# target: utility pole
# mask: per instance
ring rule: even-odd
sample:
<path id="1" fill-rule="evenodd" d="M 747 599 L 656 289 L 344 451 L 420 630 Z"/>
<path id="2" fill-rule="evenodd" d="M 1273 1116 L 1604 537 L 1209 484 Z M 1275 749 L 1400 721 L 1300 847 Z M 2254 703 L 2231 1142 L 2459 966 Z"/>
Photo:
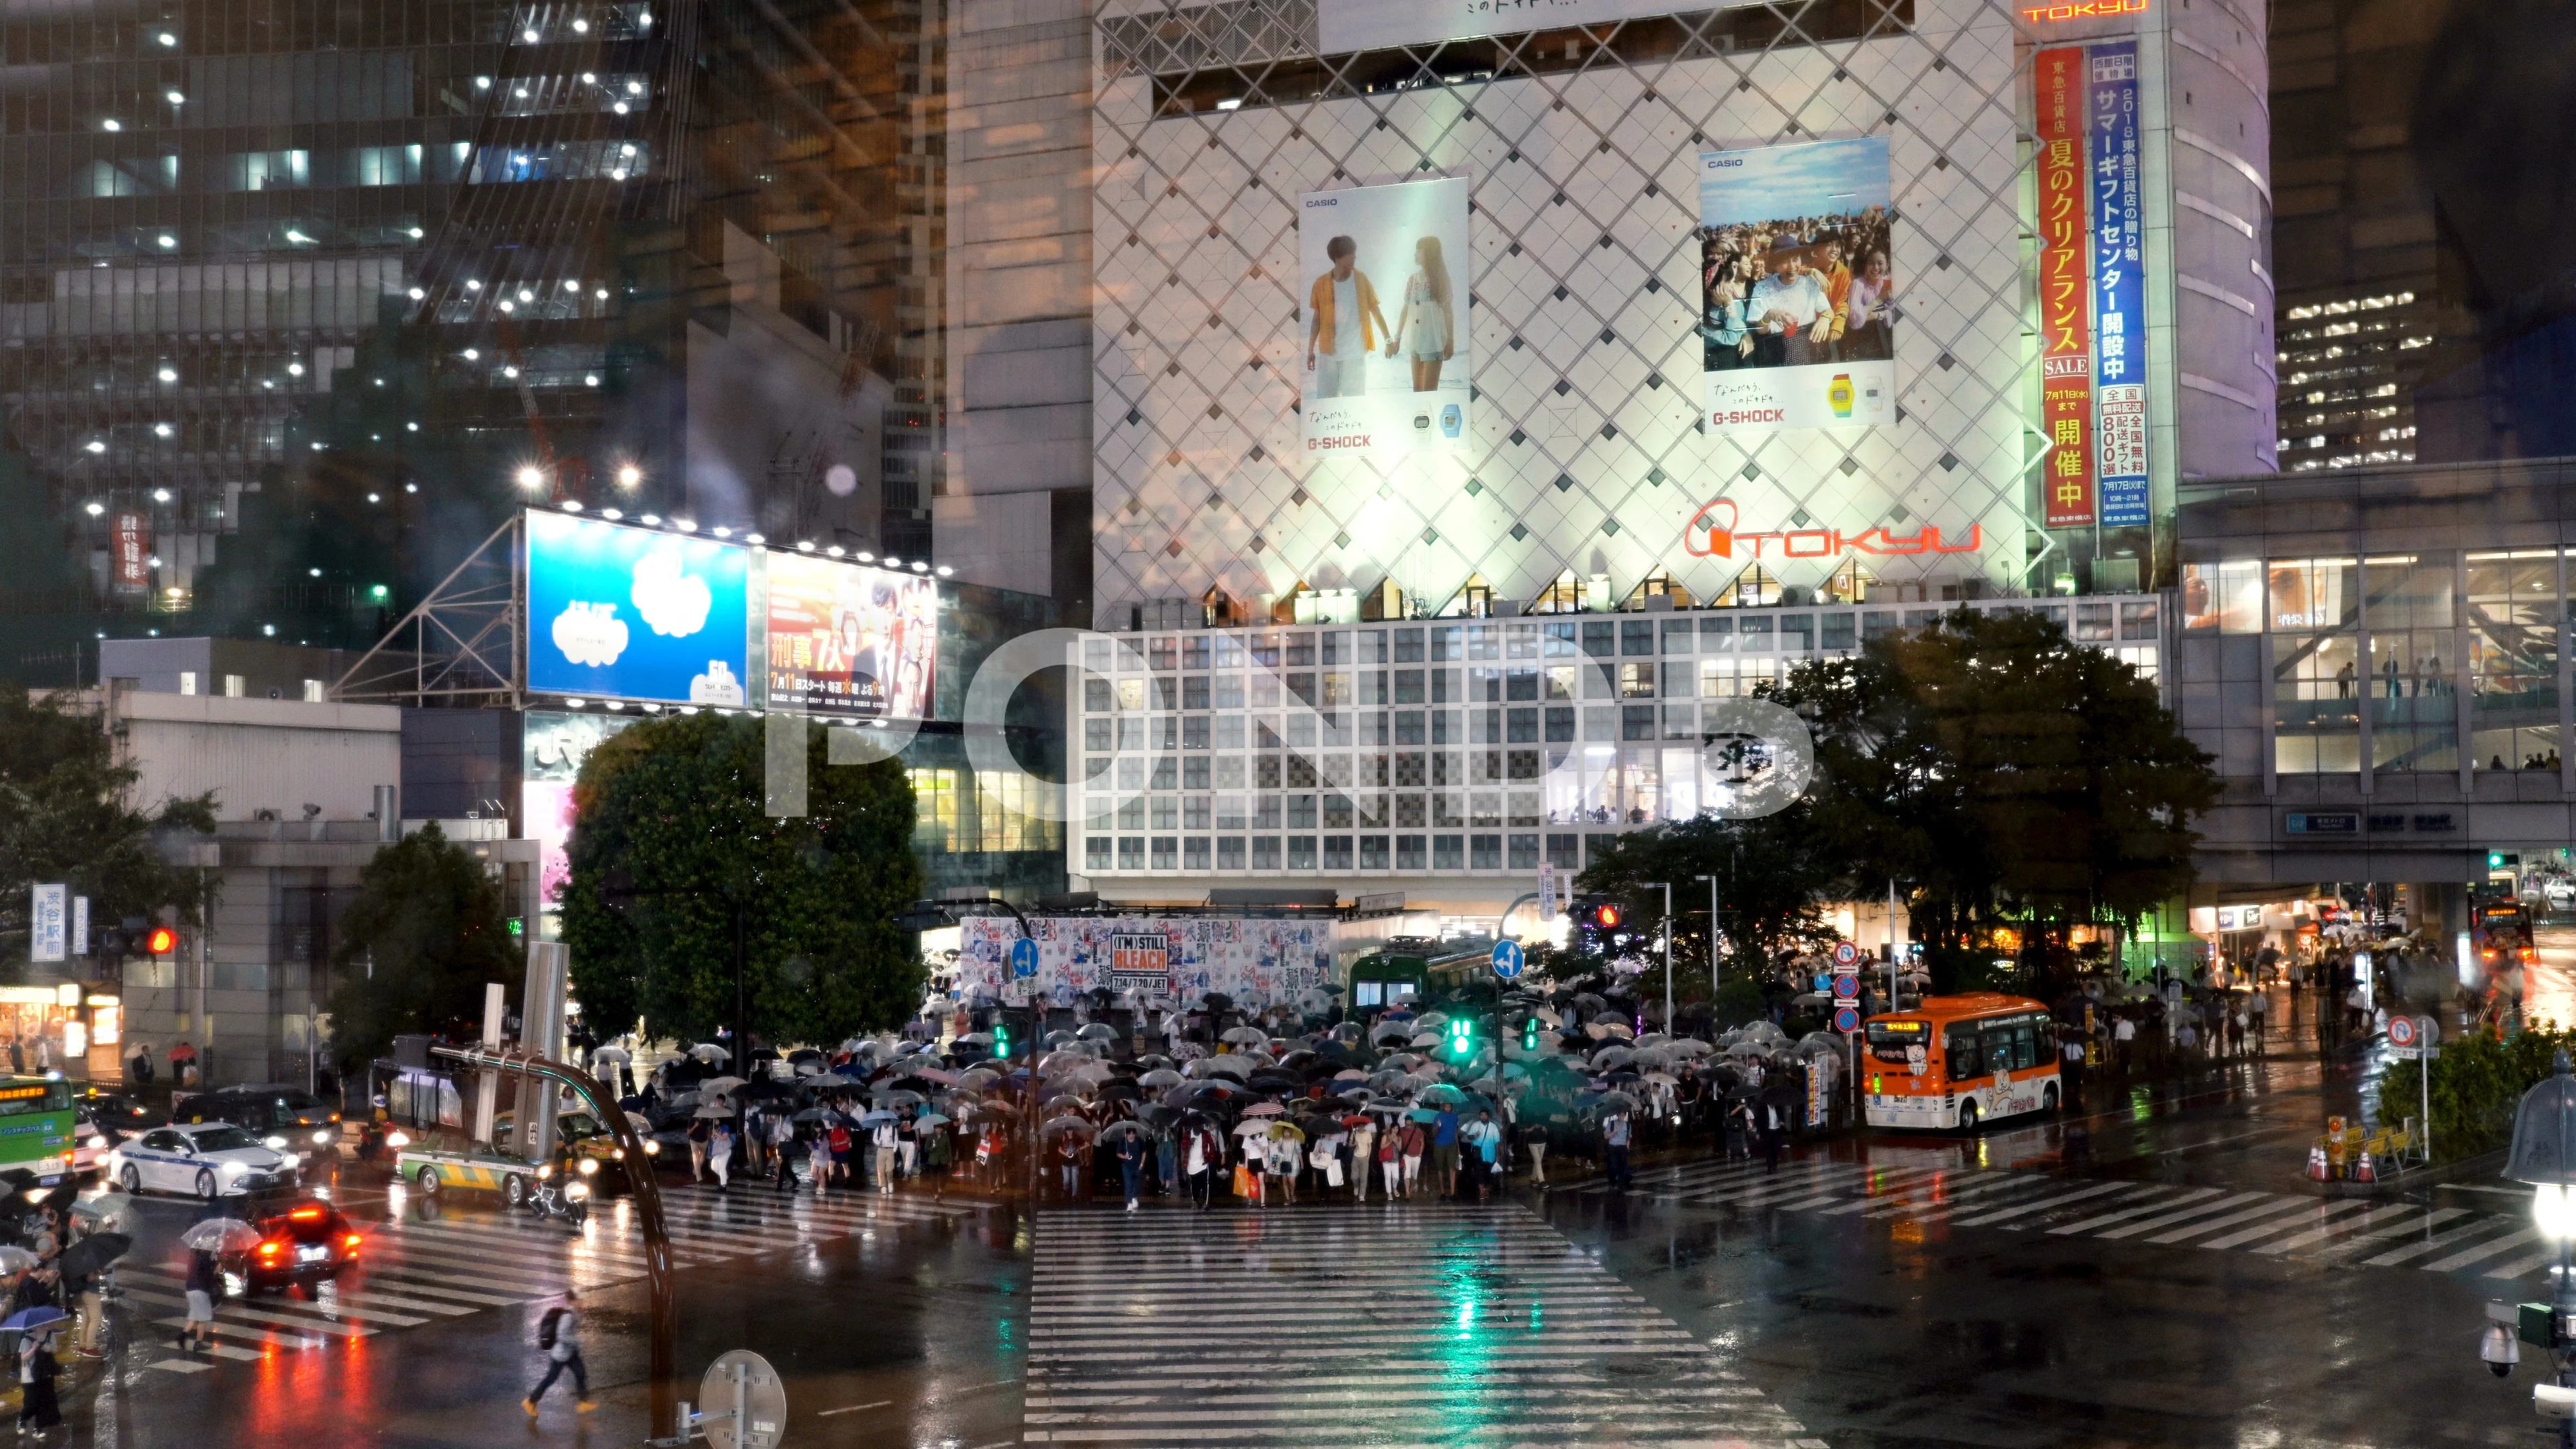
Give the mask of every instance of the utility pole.
<path id="1" fill-rule="evenodd" d="M 1667 882 L 1644 883 L 1663 892 L 1663 950 L 1665 971 L 1664 1014 L 1663 1028 L 1667 1034 L 1673 1033 L 1674 1025 L 1673 1009 L 1672 930 L 1671 885 Z"/>
<path id="2" fill-rule="evenodd" d="M 1891 1012 L 1901 1009 L 1898 1000 L 1899 976 L 1896 917 L 1896 880 L 1890 877 L 1888 887 L 1888 920 L 1887 924 L 1889 973 L 1889 1008 Z"/>
<path id="3" fill-rule="evenodd" d="M 1718 878 L 1714 875 L 1699 875 L 1694 879 L 1708 883 L 1710 892 L 1710 916 L 1709 949 L 1710 983 L 1712 1003 L 1719 983 L 1719 949 L 1718 942 L 1719 920 L 1719 897 Z"/>

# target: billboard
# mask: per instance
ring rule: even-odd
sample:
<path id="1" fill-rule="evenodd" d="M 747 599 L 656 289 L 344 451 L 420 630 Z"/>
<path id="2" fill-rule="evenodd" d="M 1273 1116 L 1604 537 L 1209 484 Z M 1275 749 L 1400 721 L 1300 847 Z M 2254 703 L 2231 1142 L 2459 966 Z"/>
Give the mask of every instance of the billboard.
<path id="1" fill-rule="evenodd" d="M 1701 323 L 1706 409 L 1710 433 L 1745 437 L 1794 429 L 1885 425 L 1895 420 L 1894 346 L 1901 313 L 1889 242 L 1890 171 L 1886 136 L 1864 137 L 1706 154 L 1700 156 Z"/>
<path id="2" fill-rule="evenodd" d="M 1304 194 L 1300 199 L 1303 442 L 1309 457 L 1348 455 L 1389 458 L 1420 452 L 1464 452 L 1469 445 L 1470 381 L 1468 180 L 1446 178 Z"/>
<path id="3" fill-rule="evenodd" d="M 1207 917 L 1169 918 L 1035 917 L 1028 923 L 1041 960 L 1035 979 L 1015 982 L 1010 961 L 1011 944 L 1022 938 L 1020 923 L 1007 916 L 969 916 L 961 921 L 958 985 L 972 999 L 995 1000 L 1014 983 L 1057 1005 L 1071 1005 L 1077 993 L 1104 987 L 1193 1005 L 1210 992 L 1225 994 L 1240 1006 L 1294 1002 L 1304 992 L 1332 981 L 1334 955 L 1333 925 L 1330 921 Z"/>
<path id="4" fill-rule="evenodd" d="M 2087 225 L 2088 159 L 2085 153 L 2085 51 L 2080 45 L 2042 49 L 2034 60 L 2038 156 L 2038 225 L 2043 429 L 2050 446 L 2042 461 L 2044 526 L 2051 528 L 2078 527 L 2095 522 L 2091 337 L 2087 261 L 2091 242 Z"/>
<path id="5" fill-rule="evenodd" d="M 1672 0 L 1446 0 L 1436 4 L 1419 0 L 1317 0 L 1318 46 L 1322 54 L 1337 54 L 1590 25 L 1673 14 Z"/>
<path id="6" fill-rule="evenodd" d="M 853 717 L 925 718 L 929 711 L 936 652 L 938 596 L 935 580 L 800 554 L 766 554 L 768 702 L 774 707 Z"/>
<path id="7" fill-rule="evenodd" d="M 740 707 L 746 705 L 750 550 L 712 541 L 531 510 L 526 517 L 527 682 L 534 692 Z"/>
<path id="8" fill-rule="evenodd" d="M 2144 526 L 2150 521 L 2147 447 L 2145 327 L 2137 42 L 2133 38 L 2089 47 L 2088 123 L 2093 217 L 2093 301 L 2095 321 L 2096 442 L 2099 520 L 2103 527 Z"/>

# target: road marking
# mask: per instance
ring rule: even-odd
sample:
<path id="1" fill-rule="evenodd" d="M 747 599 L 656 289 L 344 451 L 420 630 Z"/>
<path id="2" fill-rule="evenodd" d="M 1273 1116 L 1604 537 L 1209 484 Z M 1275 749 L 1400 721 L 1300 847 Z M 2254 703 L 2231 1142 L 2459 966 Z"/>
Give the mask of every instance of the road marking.
<path id="1" fill-rule="evenodd" d="M 893 1401 L 880 1401 L 872 1403 L 819 1411 L 817 1417 L 826 1417 L 890 1406 Z"/>

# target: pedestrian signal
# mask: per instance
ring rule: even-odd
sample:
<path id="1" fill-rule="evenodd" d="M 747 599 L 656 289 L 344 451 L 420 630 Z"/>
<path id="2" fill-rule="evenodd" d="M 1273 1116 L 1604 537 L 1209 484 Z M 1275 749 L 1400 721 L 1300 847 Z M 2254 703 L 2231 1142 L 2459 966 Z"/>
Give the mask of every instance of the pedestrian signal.
<path id="1" fill-rule="evenodd" d="M 1524 1019 L 1522 1026 L 1522 1047 L 1525 1052 L 1536 1052 L 1539 1048 L 1539 1036 L 1541 1025 L 1539 1018 L 1534 1014 Z"/>
<path id="2" fill-rule="evenodd" d="M 1451 1056 L 1463 1059 L 1472 1053 L 1474 1047 L 1472 1022 L 1461 1019 L 1448 1022 L 1446 1049 Z"/>
<path id="3" fill-rule="evenodd" d="M 1011 1049 L 1009 1025 L 1006 1020 L 997 1017 L 992 1029 L 992 1053 L 995 1058 L 1007 1059 Z"/>

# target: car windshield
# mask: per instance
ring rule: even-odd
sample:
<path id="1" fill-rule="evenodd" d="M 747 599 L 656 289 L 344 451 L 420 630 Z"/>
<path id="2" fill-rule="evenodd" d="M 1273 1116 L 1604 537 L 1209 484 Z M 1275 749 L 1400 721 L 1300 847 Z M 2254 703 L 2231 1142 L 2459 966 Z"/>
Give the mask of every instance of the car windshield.
<path id="1" fill-rule="evenodd" d="M 278 1094 L 274 1100 L 274 1111 L 280 1119 L 308 1122 L 319 1120 L 328 1111 L 318 1098 L 310 1094 L 298 1092 Z"/>
<path id="2" fill-rule="evenodd" d="M 201 1130 L 193 1134 L 193 1141 L 201 1152 L 217 1152 L 255 1147 L 260 1144 L 248 1133 L 237 1127 L 223 1126 Z"/>

